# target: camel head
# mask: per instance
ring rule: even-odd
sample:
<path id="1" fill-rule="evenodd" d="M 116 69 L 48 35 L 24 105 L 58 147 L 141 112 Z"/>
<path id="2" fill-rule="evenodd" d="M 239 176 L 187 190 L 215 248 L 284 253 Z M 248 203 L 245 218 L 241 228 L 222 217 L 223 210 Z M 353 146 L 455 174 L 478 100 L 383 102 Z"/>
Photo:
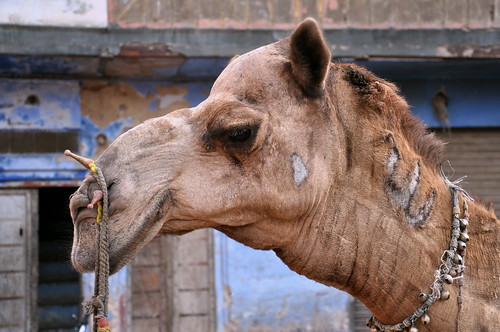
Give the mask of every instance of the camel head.
<path id="1" fill-rule="evenodd" d="M 119 136 L 95 162 L 102 169 L 109 189 L 110 255 L 111 271 L 115 272 L 124 265 L 149 241 L 157 234 L 181 234 L 202 228 L 214 228 L 251 247 L 261 249 L 275 249 L 284 246 L 298 230 L 298 225 L 320 207 L 331 185 L 325 180 L 340 172 L 343 167 L 341 146 L 335 143 L 341 140 L 329 113 L 328 100 L 323 97 L 330 64 L 330 54 L 315 20 L 305 20 L 295 31 L 291 37 L 234 58 L 215 82 L 208 98 L 196 107 L 178 110 L 166 116 L 149 120 Z M 98 186 L 90 174 L 71 198 L 70 207 L 75 229 L 71 261 L 78 271 L 93 271 L 96 254 L 95 237 L 95 210 L 85 208 Z"/>
<path id="2" fill-rule="evenodd" d="M 402 321 L 420 305 L 416 296 L 431 284 L 444 251 L 450 244 L 452 202 L 450 191 L 439 173 L 440 154 L 444 146 L 409 112 L 409 108 L 394 85 L 377 77 L 365 69 L 351 64 L 330 63 L 330 54 L 317 23 L 306 18 L 289 37 L 232 59 L 215 82 L 207 99 L 194 108 L 181 109 L 162 117 L 148 120 L 118 137 L 96 160 L 105 177 L 109 194 L 109 252 L 111 273 L 116 272 L 157 234 L 183 234 L 200 228 L 213 228 L 254 249 L 272 250 L 293 270 L 319 282 L 345 290 L 362 301 L 381 320 L 392 323 Z M 469 204 L 471 244 L 467 248 L 467 297 L 477 298 L 467 304 L 472 317 L 461 330 L 472 330 L 480 320 L 498 322 L 498 285 L 492 276 L 500 275 L 498 236 L 500 228 L 498 219 L 479 204 Z M 93 271 L 96 258 L 96 210 L 86 208 L 99 188 L 93 176 L 88 175 L 69 202 L 74 226 L 72 264 L 80 272 Z M 457 305 L 439 302 L 433 308 L 434 330 L 455 330 L 451 316 Z M 450 289 L 452 297 L 457 298 L 456 290 Z"/>

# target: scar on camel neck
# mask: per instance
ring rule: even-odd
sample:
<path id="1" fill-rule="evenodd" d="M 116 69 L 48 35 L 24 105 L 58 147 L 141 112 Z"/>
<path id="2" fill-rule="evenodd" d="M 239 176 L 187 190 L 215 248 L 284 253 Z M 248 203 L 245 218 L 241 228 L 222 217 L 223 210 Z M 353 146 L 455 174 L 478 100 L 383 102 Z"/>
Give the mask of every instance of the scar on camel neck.
<path id="1" fill-rule="evenodd" d="M 436 198 L 436 190 L 433 188 L 424 188 L 421 182 L 421 159 L 411 160 L 404 160 L 400 151 L 397 146 L 394 138 L 391 133 L 389 140 L 392 143 L 392 147 L 386 160 L 386 172 L 385 189 L 394 204 L 398 208 L 402 210 L 406 221 L 411 225 L 415 227 L 422 226 L 429 217 L 433 209 Z"/>

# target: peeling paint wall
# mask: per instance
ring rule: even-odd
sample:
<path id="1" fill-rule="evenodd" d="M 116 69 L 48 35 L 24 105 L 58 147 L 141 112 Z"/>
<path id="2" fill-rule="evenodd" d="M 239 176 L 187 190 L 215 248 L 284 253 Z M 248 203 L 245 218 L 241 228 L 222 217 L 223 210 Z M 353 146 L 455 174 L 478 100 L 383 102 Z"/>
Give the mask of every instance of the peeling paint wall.
<path id="1" fill-rule="evenodd" d="M 77 145 L 79 153 L 91 157 L 96 157 L 120 134 L 149 118 L 161 116 L 177 109 L 196 105 L 206 98 L 211 87 L 211 81 L 186 83 L 179 84 L 160 81 L 77 81 L 0 79 L 0 145 L 0 186 L 77 185 L 85 174 L 80 165 L 61 154 L 67 146 L 62 142 L 58 143 L 59 149 L 50 153 L 37 153 L 37 148 L 31 153 L 13 153 L 4 145 L 28 144 L 31 136 L 35 142 L 42 133 L 63 133 L 73 132 L 77 134 L 78 140 Z M 21 142 L 18 135 L 9 142 L 9 133 L 25 134 Z"/>
<path id="2" fill-rule="evenodd" d="M 3 0 L 0 4 L 0 24 L 19 25 L 34 25 L 57 26 L 88 27 L 103 27 L 107 26 L 107 2 L 103 0 L 47 0 L 43 1 L 21 0 Z"/>
<path id="3" fill-rule="evenodd" d="M 73 132 L 80 130 L 81 117 L 80 113 L 79 84 L 73 81 L 25 80 L 3 79 L 0 83 L 0 128 L 2 151 L 6 151 L 5 145 L 10 145 L 14 148 L 18 144 L 29 143 L 29 135 L 23 142 L 9 141 L 6 134 L 10 132 L 33 134 L 33 141 L 37 138 L 36 133 L 43 133 L 48 131 L 64 133 L 69 131 Z M 50 181 L 54 184 L 74 183 L 83 177 L 85 172 L 75 163 L 65 158 L 62 154 L 40 153 L 19 154 L 15 153 L 0 153 L 0 186 L 35 186 L 37 181 L 44 180 Z"/>
<path id="4" fill-rule="evenodd" d="M 48 129 L 59 130 L 78 129 L 80 125 L 79 98 L 79 87 L 77 82 L 65 81 L 33 80 L 22 80 L 6 79 L 0 81 L 0 129 L 14 129 L 18 130 L 35 129 Z"/>
<path id="5" fill-rule="evenodd" d="M 349 310 L 352 299 L 349 295 L 334 288 L 323 285 L 299 275 L 292 271 L 282 263 L 272 251 L 261 251 L 252 249 L 230 239 L 220 233 L 215 232 L 215 266 L 218 318 L 218 332 L 229 331 L 267 332 L 278 331 L 317 331 L 346 332 L 351 331 Z"/>
<path id="6" fill-rule="evenodd" d="M 103 81 L 83 81 L 81 95 L 81 105 L 82 127 L 80 139 L 80 151 L 83 155 L 95 156 L 101 153 L 114 139 L 127 130 L 149 118 L 162 116 L 178 109 L 196 105 L 206 98 L 211 87 L 211 83 L 200 83 L 178 84 L 141 81 L 115 82 Z"/>

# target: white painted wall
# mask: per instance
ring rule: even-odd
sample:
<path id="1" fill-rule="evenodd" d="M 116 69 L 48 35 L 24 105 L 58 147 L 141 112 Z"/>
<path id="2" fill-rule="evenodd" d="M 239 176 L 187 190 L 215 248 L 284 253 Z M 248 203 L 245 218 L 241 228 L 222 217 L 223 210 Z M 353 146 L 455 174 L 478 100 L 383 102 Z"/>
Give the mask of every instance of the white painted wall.
<path id="1" fill-rule="evenodd" d="M 0 24 L 15 25 L 55 26 L 86 27 L 107 27 L 107 1 L 103 0 L 2 0 L 0 3 Z"/>

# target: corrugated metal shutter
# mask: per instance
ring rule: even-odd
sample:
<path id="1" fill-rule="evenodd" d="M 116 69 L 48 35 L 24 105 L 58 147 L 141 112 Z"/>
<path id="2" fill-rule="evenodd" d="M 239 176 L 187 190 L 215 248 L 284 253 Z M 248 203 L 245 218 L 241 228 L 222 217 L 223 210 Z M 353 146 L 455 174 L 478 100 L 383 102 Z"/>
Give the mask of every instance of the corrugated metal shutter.
<path id="1" fill-rule="evenodd" d="M 462 186 L 473 195 L 480 198 L 484 202 L 493 202 L 497 217 L 500 216 L 500 129 L 453 129 L 450 134 L 439 134 L 440 138 L 447 143 L 445 154 L 445 160 L 449 160 L 455 172 L 453 179 L 466 175 L 467 177 Z M 445 164 L 445 168 L 449 173 L 449 167 Z"/>
<path id="2" fill-rule="evenodd" d="M 351 304 L 351 320 L 352 332 L 366 332 L 369 330 L 366 325 L 367 320 L 371 317 L 371 313 L 361 302 L 354 298 Z"/>
<path id="3" fill-rule="evenodd" d="M 36 221 L 37 205 L 37 190 L 0 190 L 0 331 L 36 331 L 36 288 L 37 262 Z"/>

